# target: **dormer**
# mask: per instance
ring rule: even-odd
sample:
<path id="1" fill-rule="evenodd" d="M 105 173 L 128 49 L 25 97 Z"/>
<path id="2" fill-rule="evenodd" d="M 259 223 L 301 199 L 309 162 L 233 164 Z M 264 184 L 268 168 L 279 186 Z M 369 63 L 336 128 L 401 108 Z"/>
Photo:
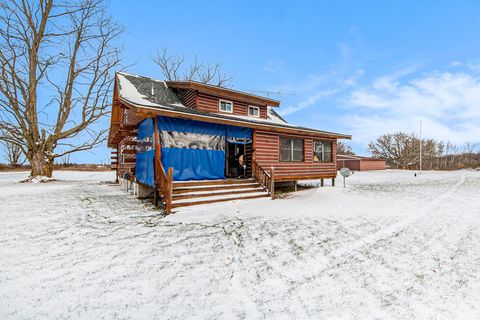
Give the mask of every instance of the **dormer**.
<path id="1" fill-rule="evenodd" d="M 280 103 L 279 101 L 231 89 L 214 86 L 193 81 L 166 81 L 167 86 L 175 92 L 181 100 L 183 104 L 189 108 L 205 112 L 220 114 L 240 116 L 253 119 L 267 119 L 268 107 L 278 107 Z"/>

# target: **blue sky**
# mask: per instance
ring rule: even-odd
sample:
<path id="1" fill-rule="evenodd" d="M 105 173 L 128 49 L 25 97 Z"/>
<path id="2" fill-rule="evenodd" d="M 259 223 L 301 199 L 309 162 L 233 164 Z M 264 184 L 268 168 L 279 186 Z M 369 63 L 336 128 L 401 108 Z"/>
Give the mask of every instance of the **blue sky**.
<path id="1" fill-rule="evenodd" d="M 449 139 L 461 145 L 466 141 L 479 140 L 480 122 L 480 1 L 234 1 L 129 1 L 109 0 L 107 4 L 112 17 L 126 28 L 121 40 L 124 47 L 125 64 L 135 64 L 126 71 L 161 79 L 160 71 L 150 59 L 157 49 L 168 47 L 170 51 L 187 57 L 196 54 L 200 60 L 208 62 L 222 62 L 225 71 L 234 75 L 233 87 L 240 90 L 269 90 L 282 92 L 282 96 L 270 96 L 281 100 L 280 111 L 289 122 L 314 128 L 352 134 L 354 139 L 349 143 L 358 154 L 366 154 L 366 143 L 383 133 L 401 130 L 409 132 L 418 131 L 419 120 L 423 120 L 425 136 L 444 140 Z M 71 160 L 79 162 L 101 162 L 110 159 L 106 147 L 73 155 Z"/>

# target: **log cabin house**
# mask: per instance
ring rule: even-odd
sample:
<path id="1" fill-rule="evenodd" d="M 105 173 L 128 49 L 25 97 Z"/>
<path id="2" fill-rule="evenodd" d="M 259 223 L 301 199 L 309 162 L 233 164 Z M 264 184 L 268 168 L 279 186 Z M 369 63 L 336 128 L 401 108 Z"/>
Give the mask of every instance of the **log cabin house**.
<path id="1" fill-rule="evenodd" d="M 274 197 L 275 183 L 284 182 L 294 182 L 305 179 L 323 179 L 331 179 L 334 184 L 337 172 L 336 155 L 336 139 L 351 139 L 350 135 L 335 133 L 288 124 L 275 110 L 281 103 L 272 99 L 234 90 L 191 81 L 162 81 L 125 73 L 117 73 L 115 78 L 108 146 L 112 149 L 112 169 L 116 170 L 117 178 L 130 181 L 137 187 L 152 191 L 156 203 L 161 202 L 167 215 L 176 207 L 238 199 L 246 199 L 268 196 Z"/>

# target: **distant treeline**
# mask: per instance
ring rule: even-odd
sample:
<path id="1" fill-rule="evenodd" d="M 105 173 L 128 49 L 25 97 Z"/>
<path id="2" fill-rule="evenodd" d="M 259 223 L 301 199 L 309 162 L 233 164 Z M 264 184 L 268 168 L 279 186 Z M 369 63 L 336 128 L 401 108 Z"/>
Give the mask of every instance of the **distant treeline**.
<path id="1" fill-rule="evenodd" d="M 419 169 L 420 165 L 420 142 L 422 146 L 422 168 L 428 170 L 450 170 L 470 168 L 480 168 L 480 143 L 476 142 L 468 142 L 461 146 L 449 141 L 437 141 L 433 139 L 424 139 L 420 140 L 415 134 L 409 134 L 401 132 L 382 135 L 374 141 L 370 142 L 368 148 L 372 156 L 386 160 L 387 165 L 392 168 L 403 169 Z"/>
<path id="2" fill-rule="evenodd" d="M 70 163 L 68 164 L 55 164 L 55 170 L 61 170 L 86 171 L 110 171 L 110 165 L 94 164 L 82 164 Z M 16 165 L 8 164 L 4 164 L 0 163 L 0 171 L 27 171 L 31 170 L 31 165 L 26 165 L 14 164 Z"/>

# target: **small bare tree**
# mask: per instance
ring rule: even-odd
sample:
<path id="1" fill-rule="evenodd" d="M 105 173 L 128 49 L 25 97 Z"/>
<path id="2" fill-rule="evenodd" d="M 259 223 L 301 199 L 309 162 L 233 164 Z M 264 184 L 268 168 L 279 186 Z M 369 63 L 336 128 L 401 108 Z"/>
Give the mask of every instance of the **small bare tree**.
<path id="1" fill-rule="evenodd" d="M 11 167 L 18 167 L 25 163 L 25 158 L 24 158 L 22 149 L 16 144 L 8 142 L 3 142 L 4 149 L 5 153 L 5 159 Z"/>
<path id="2" fill-rule="evenodd" d="M 207 84 L 211 84 L 220 87 L 230 87 L 233 77 L 223 72 L 221 63 L 205 64 L 197 61 L 197 55 L 194 55 L 192 64 L 188 64 L 183 56 L 168 53 L 168 48 L 164 48 L 158 51 L 152 59 L 160 68 L 161 71 L 166 80 L 175 81 L 196 81 Z"/>
<path id="3" fill-rule="evenodd" d="M 107 114 L 114 70 L 120 64 L 120 48 L 114 45 L 121 30 L 107 14 L 101 0 L 74 0 L 70 1 L 38 0 L 0 0 L 0 139 L 20 147 L 31 165 L 31 176 L 52 176 L 54 159 L 71 153 L 92 148 L 104 141 L 107 130 L 94 128 L 94 124 Z"/>
<path id="4" fill-rule="evenodd" d="M 67 154 L 63 156 L 62 156 L 59 161 L 59 164 L 64 167 L 67 167 L 72 165 L 72 163 L 70 161 L 70 155 L 72 154 Z"/>
<path id="5" fill-rule="evenodd" d="M 477 143 L 475 142 L 470 141 L 465 143 L 464 151 L 465 155 L 467 158 L 467 163 L 468 167 L 471 167 L 472 165 L 472 161 L 474 157 L 475 149 L 476 151 Z"/>
<path id="6" fill-rule="evenodd" d="M 349 145 L 340 141 L 338 141 L 337 144 L 337 154 L 352 155 L 354 155 L 355 154 L 352 149 Z"/>

